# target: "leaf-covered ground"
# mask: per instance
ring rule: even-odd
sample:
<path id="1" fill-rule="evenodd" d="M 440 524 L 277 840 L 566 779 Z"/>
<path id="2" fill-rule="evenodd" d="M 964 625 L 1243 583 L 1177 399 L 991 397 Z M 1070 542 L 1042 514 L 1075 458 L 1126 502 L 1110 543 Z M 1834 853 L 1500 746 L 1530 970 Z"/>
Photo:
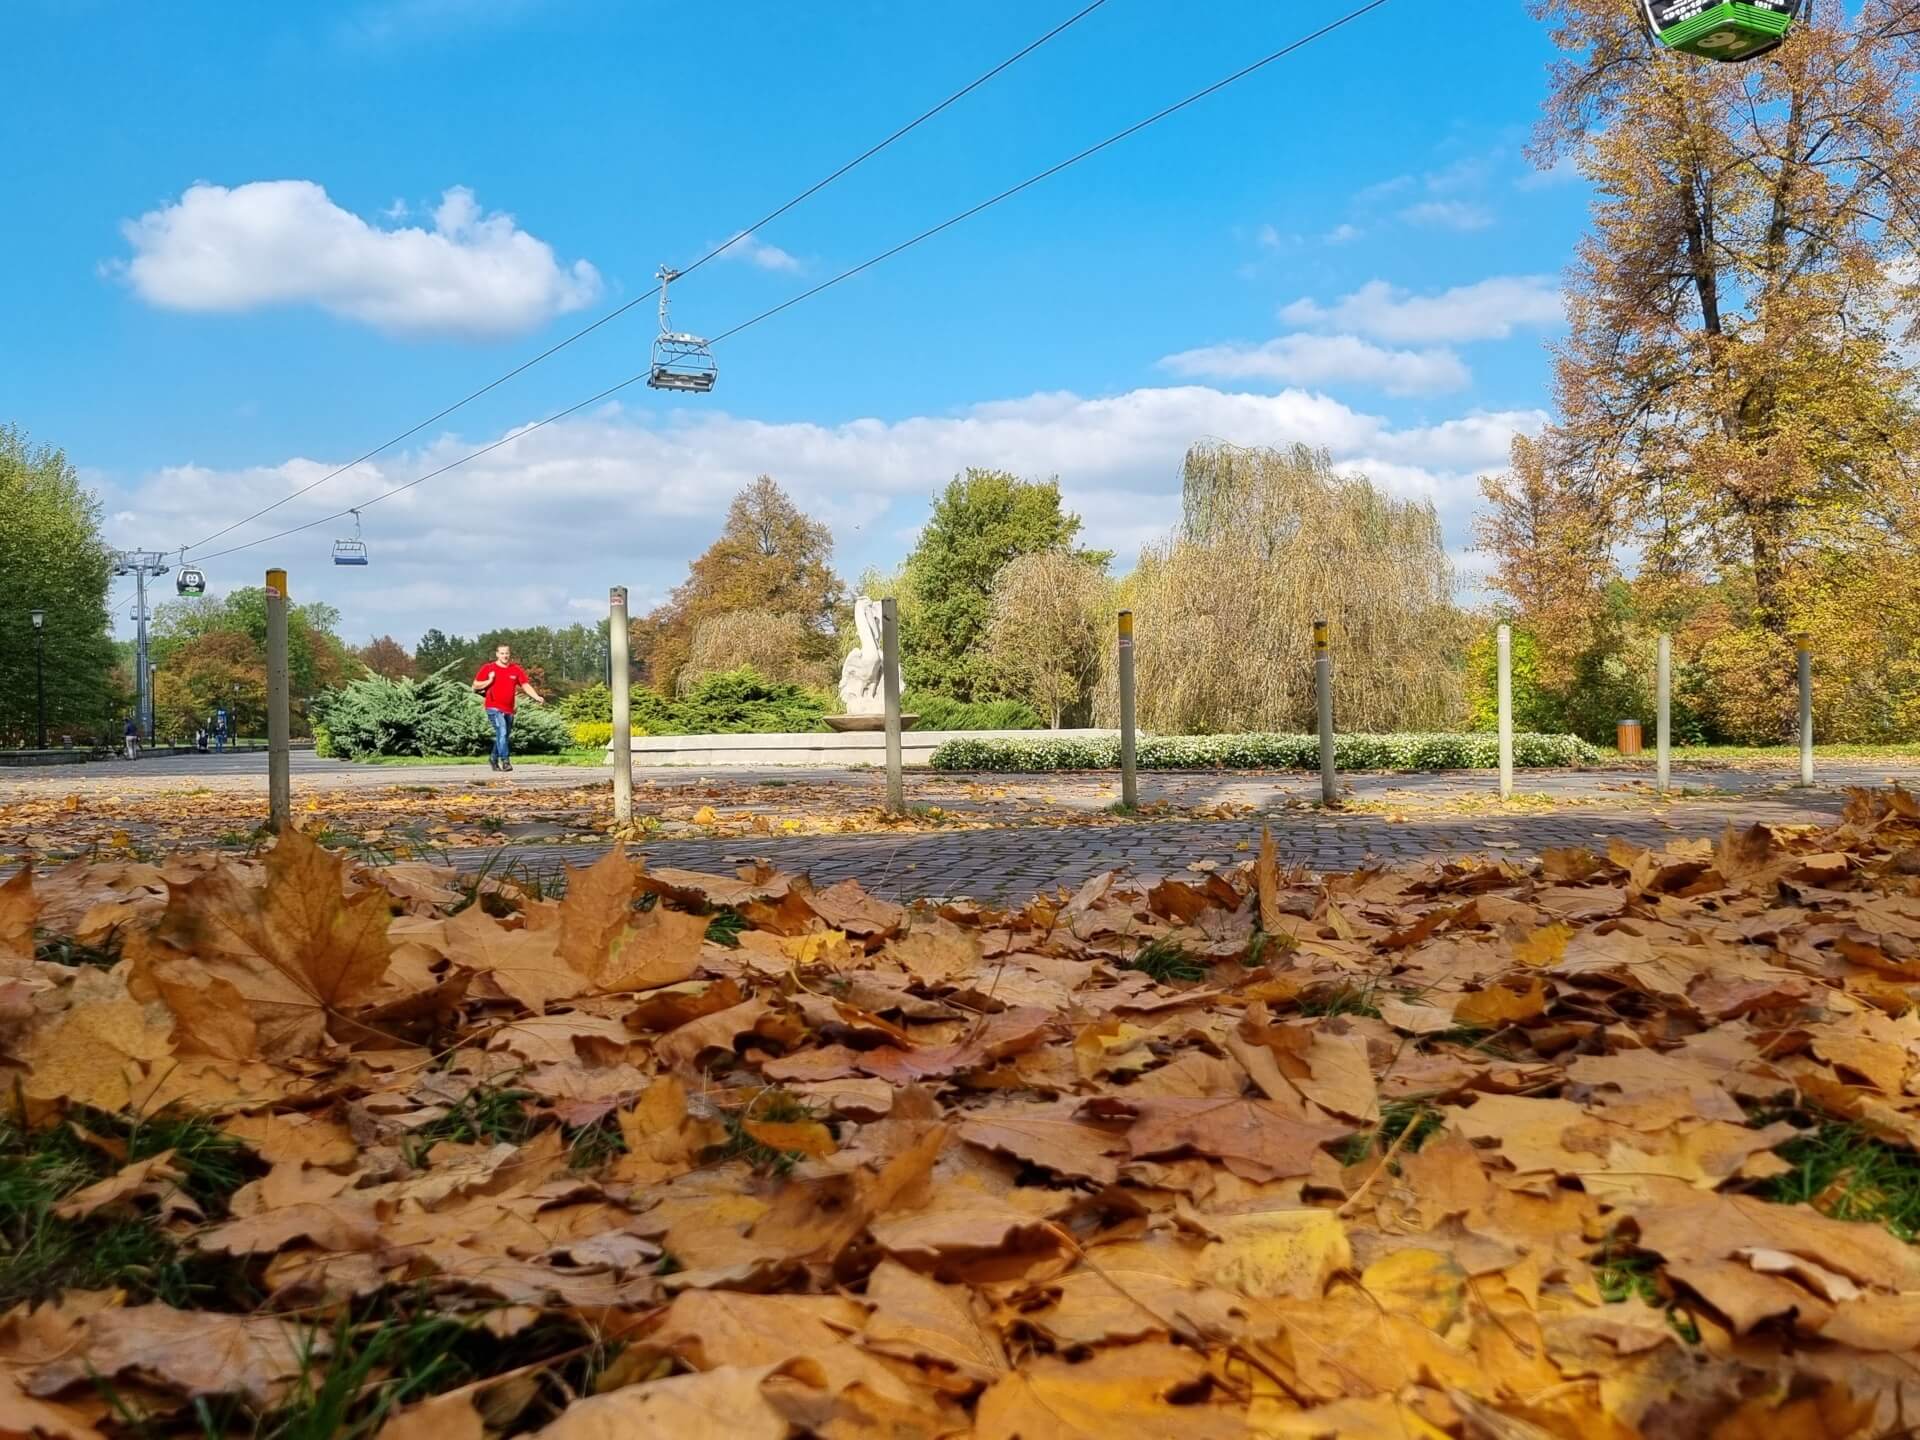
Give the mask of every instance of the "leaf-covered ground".
<path id="1" fill-rule="evenodd" d="M 0 1043 L 8 1090 L 0 1169 L 0 1435 L 759 1437 L 1360 1437 L 1899 1436 L 1920 1418 L 1920 1071 L 1920 805 L 1893 791 L 1856 793 L 1832 832 L 1753 830 L 1655 852 L 1550 852 L 1538 863 L 1454 862 L 1317 879 L 1258 860 L 1137 883 L 1108 876 L 1012 912 L 900 906 L 767 872 L 717 876 L 645 868 L 619 852 L 572 874 L 558 899 L 409 863 L 365 868 L 293 831 L 258 858 L 202 853 L 24 871 L 0 889 Z"/>
<path id="2" fill-rule="evenodd" d="M 986 783 L 916 778 L 916 801 L 903 815 L 886 812 L 881 780 L 876 775 L 827 781 L 718 778 L 635 786 L 632 840 L 923 832 L 1027 824 L 1057 825 L 1114 823 L 1112 808 L 1010 781 Z M 526 784 L 476 777 L 456 783 L 355 785 L 324 788 L 303 776 L 293 804 L 297 821 L 327 843 L 359 850 L 368 859 L 438 858 L 450 850 L 522 843 L 604 842 L 614 830 L 609 784 L 604 778 L 573 784 Z M 265 800 L 262 780 L 247 784 L 88 785 L 74 790 L 41 786 L 17 793 L 0 806 L 0 847 L 47 861 L 86 855 L 152 856 L 207 845 L 247 851 L 259 841 Z M 1256 808 L 1246 800 L 1198 798 L 1162 801 L 1137 812 L 1141 820 L 1242 818 Z M 1117 777 L 1103 787 L 1117 793 Z"/>

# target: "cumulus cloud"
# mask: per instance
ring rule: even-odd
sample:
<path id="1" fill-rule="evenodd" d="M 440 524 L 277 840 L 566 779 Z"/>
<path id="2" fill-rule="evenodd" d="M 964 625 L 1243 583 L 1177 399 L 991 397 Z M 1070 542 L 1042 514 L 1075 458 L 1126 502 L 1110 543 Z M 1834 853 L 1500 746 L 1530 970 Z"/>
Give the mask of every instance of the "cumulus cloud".
<path id="1" fill-rule="evenodd" d="M 794 273 L 804 269 L 802 260 L 780 247 L 761 241 L 749 232 L 739 232 L 728 243 L 728 248 L 721 252 L 720 258 L 742 261 L 761 269 L 778 272 Z"/>
<path id="2" fill-rule="evenodd" d="M 1462 388 L 1470 382 L 1469 371 L 1456 355 L 1447 349 L 1389 350 L 1352 335 L 1286 334 L 1259 344 L 1227 343 L 1187 350 L 1162 358 L 1160 366 L 1181 376 L 1239 380 L 1262 380 L 1291 385 L 1356 384 L 1377 387 L 1393 394 L 1428 393 Z"/>
<path id="3" fill-rule="evenodd" d="M 1361 237 L 1365 233 L 1361 228 L 1351 223 L 1342 222 L 1323 234 L 1322 241 L 1329 245 L 1340 245 L 1349 243 Z"/>
<path id="4" fill-rule="evenodd" d="M 1088 544 L 1116 550 L 1120 569 L 1178 519 L 1181 455 L 1196 440 L 1213 436 L 1248 445 L 1312 444 L 1396 493 L 1433 500 L 1455 545 L 1469 544 L 1477 475 L 1504 464 L 1513 433 L 1537 431 L 1547 418 L 1538 411 L 1475 412 L 1420 427 L 1400 427 L 1322 394 L 1295 389 L 1263 394 L 1174 384 L 1094 398 L 1059 391 L 976 405 L 958 414 L 824 424 L 764 421 L 709 410 L 606 407 L 534 431 L 478 460 L 366 510 L 364 524 L 374 563 L 364 571 L 334 570 L 327 553 L 339 521 L 206 564 L 213 589 L 255 583 L 267 564 L 287 565 L 297 594 L 339 606 L 350 638 L 389 632 L 409 641 L 429 626 L 468 633 L 497 624 L 555 623 L 602 612 L 607 584 L 628 584 L 637 610 L 658 602 L 717 533 L 731 497 L 759 473 L 769 473 L 834 530 L 841 573 L 896 565 L 926 515 L 929 495 L 970 464 L 1061 479 L 1068 504 L 1086 518 Z M 303 458 L 239 471 L 179 464 L 106 489 L 115 534 L 176 537 L 183 543 L 326 473 L 335 461 Z M 452 460 L 497 436 L 453 437 L 355 470 L 220 543 L 239 541 L 327 515 Z"/>
<path id="5" fill-rule="evenodd" d="M 306 180 L 257 181 L 232 188 L 196 183 L 177 201 L 122 224 L 132 255 L 116 267 L 138 296 L 157 307 L 184 311 L 240 312 L 270 307 L 308 305 L 398 336 L 490 339 L 525 333 L 559 313 L 580 309 L 601 293 L 600 276 L 585 259 L 563 266 L 549 245 L 518 228 L 510 214 L 484 213 L 468 188 L 450 187 L 432 213 L 432 227 L 380 228 L 334 204 L 320 185 Z"/>
<path id="6" fill-rule="evenodd" d="M 1556 325 L 1563 319 L 1563 302 L 1556 282 L 1546 275 L 1498 276 L 1431 295 L 1414 295 L 1381 279 L 1372 280 L 1327 307 L 1305 298 L 1281 308 L 1280 318 L 1289 325 L 1353 332 L 1390 343 L 1427 344 L 1508 338 L 1517 328 Z"/>
<path id="7" fill-rule="evenodd" d="M 1422 201 L 1399 211 L 1400 219 L 1417 226 L 1471 232 L 1489 228 L 1494 222 L 1493 214 L 1486 206 L 1470 201 Z"/>

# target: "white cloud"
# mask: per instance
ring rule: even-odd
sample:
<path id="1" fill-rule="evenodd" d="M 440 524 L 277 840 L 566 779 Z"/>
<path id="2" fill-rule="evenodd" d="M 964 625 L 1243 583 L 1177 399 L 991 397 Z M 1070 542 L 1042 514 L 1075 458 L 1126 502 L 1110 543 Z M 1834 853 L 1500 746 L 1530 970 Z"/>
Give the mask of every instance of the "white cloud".
<path id="1" fill-rule="evenodd" d="M 519 229 L 509 214 L 483 214 L 470 189 L 450 187 L 433 212 L 432 227 L 378 228 L 334 204 L 320 184 L 284 179 L 226 187 L 198 182 L 176 202 L 122 224 L 133 256 L 115 268 L 147 303 L 174 310 L 238 312 L 276 306 L 309 305 L 395 335 L 494 338 L 527 332 L 557 314 L 587 306 L 601 291 L 600 275 L 585 259 L 563 267 L 548 244 Z"/>
<path id="2" fill-rule="evenodd" d="M 1276 227 L 1268 223 L 1262 225 L 1257 233 L 1257 241 L 1261 247 L 1269 249 L 1278 249 L 1282 244 L 1282 238 Z"/>
<path id="3" fill-rule="evenodd" d="M 509 24 L 536 7 L 540 0 L 370 0 L 345 13 L 336 27 L 336 39 L 349 48 L 378 50 L 441 37 L 463 28 Z"/>
<path id="4" fill-rule="evenodd" d="M 1491 211 L 1483 205 L 1467 201 L 1425 201 L 1406 207 L 1399 212 L 1400 218 L 1413 225 L 1467 232 L 1478 231 L 1489 227 L 1495 222 Z"/>
<path id="5" fill-rule="evenodd" d="M 1388 350 L 1353 335 L 1288 334 L 1257 344 L 1230 343 L 1196 348 L 1162 358 L 1160 366 L 1181 376 L 1239 380 L 1258 379 L 1293 385 L 1357 384 L 1378 387 L 1396 395 L 1459 389 L 1471 382 L 1468 370 L 1455 354 L 1446 349 Z"/>
<path id="6" fill-rule="evenodd" d="M 1508 338 L 1517 328 L 1558 325 L 1563 318 L 1563 302 L 1556 282 L 1546 275 L 1498 276 L 1431 295 L 1414 295 L 1381 279 L 1372 280 L 1327 307 L 1304 297 L 1280 309 L 1280 320 L 1290 325 L 1352 332 L 1390 343 L 1427 344 Z"/>
<path id="7" fill-rule="evenodd" d="M 1514 181 L 1515 188 L 1524 191 L 1534 191 L 1577 182 L 1582 179 L 1575 156 L 1570 153 L 1561 156 L 1551 165 L 1543 169 L 1533 169 L 1523 174 Z"/>
<path id="8" fill-rule="evenodd" d="M 1142 542 L 1163 535 L 1178 517 L 1180 456 L 1196 440 L 1215 436 L 1248 445 L 1313 444 L 1395 492 L 1434 499 L 1453 545 L 1469 544 L 1477 475 L 1504 464 L 1511 436 L 1545 422 L 1538 411 L 1474 413 L 1407 429 L 1328 397 L 1298 389 L 1262 394 L 1174 384 L 1094 398 L 1059 391 L 976 405 L 955 415 L 774 424 L 706 409 L 650 410 L 614 405 L 549 425 L 451 473 L 365 510 L 364 524 L 373 562 L 365 571 L 332 568 L 328 549 L 338 523 L 205 563 L 213 590 L 256 583 L 267 565 L 286 565 L 297 597 L 335 604 L 352 639 L 389 632 L 409 642 L 428 626 L 466 633 L 503 624 L 565 623 L 598 612 L 608 583 L 628 584 L 636 610 L 657 602 L 716 535 L 731 496 L 760 472 L 769 473 L 836 533 L 841 574 L 898 564 L 934 490 L 969 464 L 1061 479 L 1069 505 L 1086 518 L 1088 543 L 1119 551 L 1119 568 L 1128 568 Z M 240 471 L 175 465 L 105 489 L 113 536 L 185 542 L 326 473 L 333 461 L 302 458 Z M 227 538 L 238 541 L 327 515 L 458 457 L 495 437 L 455 437 L 360 468 Z"/>
<path id="9" fill-rule="evenodd" d="M 739 260 L 761 269 L 778 272 L 797 273 L 804 268 L 802 261 L 782 248 L 759 240 L 749 232 L 741 232 L 728 241 L 728 248 L 721 252 L 720 258 Z"/>
<path id="10" fill-rule="evenodd" d="M 1359 227 L 1350 223 L 1341 223 L 1325 233 L 1322 237 L 1325 244 L 1338 245 L 1349 243 L 1361 237 L 1365 232 Z"/>

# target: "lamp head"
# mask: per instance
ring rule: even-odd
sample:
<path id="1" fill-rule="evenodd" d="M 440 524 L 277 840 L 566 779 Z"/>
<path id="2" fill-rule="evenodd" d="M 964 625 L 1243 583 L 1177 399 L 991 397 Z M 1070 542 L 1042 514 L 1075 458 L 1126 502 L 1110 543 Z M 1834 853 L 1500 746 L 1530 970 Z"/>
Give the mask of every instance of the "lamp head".
<path id="1" fill-rule="evenodd" d="M 35 630 L 40 630 L 44 625 L 45 611 L 37 608 L 30 611 L 31 624 Z"/>

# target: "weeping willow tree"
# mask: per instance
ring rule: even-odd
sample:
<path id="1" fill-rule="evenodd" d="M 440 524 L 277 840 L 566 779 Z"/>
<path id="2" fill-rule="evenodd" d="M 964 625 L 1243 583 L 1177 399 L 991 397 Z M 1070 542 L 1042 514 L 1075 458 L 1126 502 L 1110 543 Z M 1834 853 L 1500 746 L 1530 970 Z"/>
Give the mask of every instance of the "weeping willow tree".
<path id="1" fill-rule="evenodd" d="M 1343 731 L 1432 730 L 1457 725 L 1465 714 L 1460 660 L 1466 640 L 1462 618 L 1451 602 L 1452 574 L 1432 504 L 1387 497 L 1363 477 L 1335 474 L 1328 453 L 1301 445 L 1274 451 L 1207 443 L 1190 448 L 1184 462 L 1183 520 L 1165 543 L 1146 549 L 1129 586 L 1137 633 L 1136 682 L 1139 724 L 1160 734 L 1311 730 L 1314 712 L 1311 620 L 1321 616 L 1332 621 L 1336 725 Z M 1096 716 L 1101 724 L 1117 724 L 1117 682 L 1109 656 L 1097 695 Z"/>

